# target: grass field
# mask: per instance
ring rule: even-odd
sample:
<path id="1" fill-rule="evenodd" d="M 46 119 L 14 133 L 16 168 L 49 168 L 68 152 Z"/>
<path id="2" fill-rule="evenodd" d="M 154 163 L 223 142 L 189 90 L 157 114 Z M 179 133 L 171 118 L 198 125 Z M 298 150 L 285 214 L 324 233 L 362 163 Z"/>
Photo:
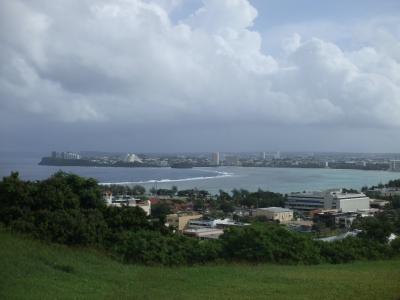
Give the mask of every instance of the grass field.
<path id="1" fill-rule="evenodd" d="M 290 266 L 264 265 L 255 266 L 243 265 L 232 265 L 170 268 L 123 265 L 101 254 L 86 250 L 68 248 L 63 246 L 51 245 L 13 235 L 0 229 L 0 299 L 171 299 L 325 299 L 400 299 L 400 260 L 369 262 L 364 262 L 342 265 Z"/>

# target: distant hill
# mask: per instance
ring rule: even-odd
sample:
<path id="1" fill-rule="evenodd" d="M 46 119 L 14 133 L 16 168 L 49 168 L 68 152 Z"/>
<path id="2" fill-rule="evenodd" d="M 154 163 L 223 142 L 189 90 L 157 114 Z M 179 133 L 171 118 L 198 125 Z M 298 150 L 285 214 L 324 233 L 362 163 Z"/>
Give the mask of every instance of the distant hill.
<path id="1" fill-rule="evenodd" d="M 170 268 L 127 265 L 121 264 L 99 252 L 56 245 L 50 245 L 17 235 L 13 235 L 0 228 L 0 299 L 203 299 L 321 299 L 394 299 L 399 299 L 400 291 L 400 260 L 361 262 L 351 264 L 306 266 L 250 265 L 231 265 Z"/>

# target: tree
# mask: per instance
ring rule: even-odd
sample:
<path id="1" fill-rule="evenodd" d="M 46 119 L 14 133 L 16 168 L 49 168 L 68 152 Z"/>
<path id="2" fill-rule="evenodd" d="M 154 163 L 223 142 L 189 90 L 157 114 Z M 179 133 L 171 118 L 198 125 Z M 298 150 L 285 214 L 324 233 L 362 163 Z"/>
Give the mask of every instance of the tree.
<path id="1" fill-rule="evenodd" d="M 224 200 L 223 199 L 220 203 L 220 209 L 225 213 L 229 213 L 234 212 L 235 209 L 234 204 L 232 201 Z"/>
<path id="2" fill-rule="evenodd" d="M 153 187 L 149 190 L 152 195 L 155 195 L 157 193 L 157 189 L 154 187 Z"/>
<path id="3" fill-rule="evenodd" d="M 128 206 L 120 207 L 116 207 L 110 206 L 103 209 L 103 215 L 106 222 L 111 231 L 117 231 L 132 230 L 145 229 L 149 227 L 149 223 L 147 219 L 146 214 L 141 208 L 137 207 L 126 207 Z"/>
<path id="4" fill-rule="evenodd" d="M 400 187 L 400 179 L 395 179 L 397 180 L 391 180 L 384 186 L 389 187 Z"/>
<path id="5" fill-rule="evenodd" d="M 71 185 L 67 184 L 63 173 L 57 173 L 48 179 L 43 181 L 38 184 L 38 190 L 35 196 L 35 200 L 32 206 L 33 210 L 40 210 L 40 209 L 53 211 L 60 209 L 78 209 L 81 205 L 80 201 L 79 196 L 74 193 Z"/>
<path id="6" fill-rule="evenodd" d="M 160 203 L 152 205 L 151 210 L 151 215 L 153 218 L 157 218 L 165 221 L 166 216 L 172 212 L 170 207 L 171 206 L 164 202 L 160 202 Z"/>
<path id="7" fill-rule="evenodd" d="M 218 199 L 221 200 L 230 200 L 232 199 L 230 195 L 222 190 L 219 190 L 219 194 Z"/>
<path id="8" fill-rule="evenodd" d="M 383 216 L 379 216 L 377 217 L 367 217 L 358 219 L 354 227 L 361 229 L 360 237 L 374 240 L 381 243 L 386 243 L 390 234 L 394 231 L 394 227 L 392 223 L 388 219 Z"/>
<path id="9" fill-rule="evenodd" d="M 171 192 L 172 190 L 173 195 L 176 195 L 178 191 L 177 185 L 176 187 L 175 185 L 171 187 Z"/>
<path id="10" fill-rule="evenodd" d="M 394 209 L 400 209 L 400 196 L 395 196 L 393 197 L 389 200 L 391 204 L 391 207 Z"/>
<path id="11" fill-rule="evenodd" d="M 134 187 L 133 185 L 132 192 L 135 195 L 144 195 L 146 193 L 146 189 L 143 186 L 139 185 L 135 185 Z"/>
<path id="12" fill-rule="evenodd" d="M 0 221 L 4 222 L 7 226 L 11 222 L 20 218 L 25 214 L 30 212 L 35 201 L 34 196 L 37 190 L 36 184 L 29 182 L 20 181 L 18 172 L 12 172 L 10 176 L 2 178 L 4 179 L 0 183 Z"/>

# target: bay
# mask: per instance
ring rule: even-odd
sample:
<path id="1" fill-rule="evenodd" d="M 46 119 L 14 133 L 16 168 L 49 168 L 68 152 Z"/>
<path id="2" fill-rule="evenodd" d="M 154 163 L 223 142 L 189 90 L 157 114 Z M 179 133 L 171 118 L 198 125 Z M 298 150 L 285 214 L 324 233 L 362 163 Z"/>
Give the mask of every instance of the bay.
<path id="1" fill-rule="evenodd" d="M 175 169 L 169 168 L 122 168 L 100 167 L 70 167 L 39 166 L 38 163 L 42 155 L 29 153 L 1 153 L 0 160 L 0 177 L 7 176 L 13 171 L 19 171 L 21 179 L 30 180 L 41 180 L 60 170 L 86 177 L 93 177 L 102 183 L 135 184 L 141 184 L 148 189 L 152 187 L 163 188 L 169 188 L 175 185 L 181 190 L 195 188 L 207 190 L 215 195 L 220 189 L 230 191 L 235 188 L 241 188 L 253 191 L 260 189 L 284 193 L 307 190 L 322 190 L 330 188 L 352 188 L 359 189 L 364 185 L 370 186 L 400 178 L 400 173 L 381 171 L 346 170 L 330 169 L 277 168 L 218 167 L 212 168 Z"/>

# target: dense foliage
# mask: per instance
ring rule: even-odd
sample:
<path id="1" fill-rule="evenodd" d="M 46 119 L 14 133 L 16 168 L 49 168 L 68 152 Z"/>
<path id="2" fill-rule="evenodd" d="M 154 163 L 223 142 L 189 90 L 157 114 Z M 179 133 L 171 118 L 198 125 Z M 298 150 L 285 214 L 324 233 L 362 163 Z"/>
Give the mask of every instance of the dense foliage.
<path id="1" fill-rule="evenodd" d="M 90 246 L 106 250 L 125 262 L 158 265 L 187 265 L 218 261 L 268 262 L 290 264 L 314 264 L 323 262 L 338 263 L 361 259 L 375 259 L 392 257 L 400 252 L 400 243 L 398 239 L 388 245 L 387 237 L 390 232 L 400 232 L 400 215 L 396 210 L 378 217 L 359 221 L 358 226 L 363 229 L 363 234 L 358 238 L 350 238 L 337 242 L 327 243 L 316 241 L 307 235 L 291 232 L 276 224 L 259 223 L 248 226 L 231 228 L 225 232 L 219 240 L 202 241 L 172 233 L 169 229 L 164 226 L 162 218 L 147 218 L 143 210 L 136 207 L 120 207 L 106 206 L 102 198 L 102 190 L 95 180 L 82 178 L 76 175 L 58 172 L 46 180 L 33 182 L 20 180 L 17 172 L 0 181 L 0 222 L 15 231 L 27 233 L 46 241 L 70 245 Z M 244 190 L 234 191 L 232 196 L 221 191 L 216 203 L 231 210 L 232 204 L 250 207 L 268 201 L 268 205 L 279 206 L 284 199 L 282 195 L 261 191 L 250 193 Z M 167 208 L 160 206 L 155 210 L 161 216 L 166 213 Z"/>
<path id="2" fill-rule="evenodd" d="M 139 185 L 134 185 L 133 187 L 125 185 L 115 184 L 111 184 L 109 185 L 103 185 L 102 188 L 105 191 L 109 191 L 113 193 L 114 194 L 124 194 L 129 195 L 138 196 L 142 195 L 146 193 L 146 189 L 143 186 Z"/>
<path id="3" fill-rule="evenodd" d="M 391 187 L 400 188 L 400 179 L 396 179 L 394 180 L 390 180 L 386 185 L 385 183 L 385 187 Z"/>
<path id="4" fill-rule="evenodd" d="M 399 189 L 400 187 L 400 179 L 396 179 L 394 180 L 390 180 L 388 183 L 384 184 L 381 183 L 375 186 L 370 187 L 366 186 L 363 187 L 362 190 L 366 195 L 372 198 L 385 200 L 389 201 L 389 208 L 396 209 L 400 209 L 400 196 L 396 193 L 391 194 L 389 195 L 381 194 L 380 189 L 385 188 Z"/>

